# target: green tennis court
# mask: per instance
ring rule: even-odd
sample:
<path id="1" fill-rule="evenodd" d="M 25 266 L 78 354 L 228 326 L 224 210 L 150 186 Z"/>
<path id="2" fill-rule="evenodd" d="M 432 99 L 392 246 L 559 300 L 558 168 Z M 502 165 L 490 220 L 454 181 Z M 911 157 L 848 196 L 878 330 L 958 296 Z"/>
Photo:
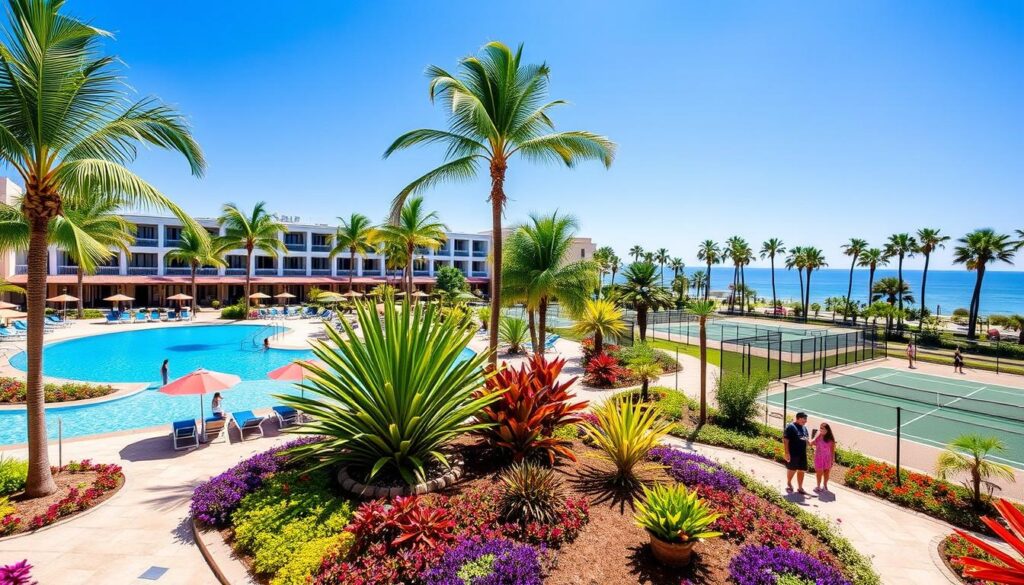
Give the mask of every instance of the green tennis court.
<path id="1" fill-rule="evenodd" d="M 1024 469 L 1024 389 L 1000 386 L 957 378 L 950 378 L 888 368 L 873 368 L 851 374 L 828 372 L 825 382 L 807 386 L 789 385 L 786 407 L 789 412 L 804 411 L 828 419 L 890 435 L 896 434 L 896 407 L 901 407 L 901 434 L 902 438 L 942 448 L 958 435 L 973 433 L 1001 438 L 1007 448 L 1006 452 L 994 458 L 1020 469 Z M 769 404 L 779 407 L 783 406 L 783 392 L 768 396 Z"/>
<path id="2" fill-rule="evenodd" d="M 778 334 L 778 339 L 772 342 L 778 345 L 778 341 L 798 341 L 809 338 L 827 336 L 830 332 L 829 328 L 819 327 L 788 327 L 772 324 L 757 324 L 744 321 L 721 319 L 710 319 L 706 324 L 706 334 L 708 339 L 718 341 L 726 341 L 738 339 L 755 337 L 759 335 Z M 654 323 L 649 326 L 656 331 L 678 336 L 691 337 L 696 340 L 699 335 L 699 323 L 695 321 L 684 322 Z"/>

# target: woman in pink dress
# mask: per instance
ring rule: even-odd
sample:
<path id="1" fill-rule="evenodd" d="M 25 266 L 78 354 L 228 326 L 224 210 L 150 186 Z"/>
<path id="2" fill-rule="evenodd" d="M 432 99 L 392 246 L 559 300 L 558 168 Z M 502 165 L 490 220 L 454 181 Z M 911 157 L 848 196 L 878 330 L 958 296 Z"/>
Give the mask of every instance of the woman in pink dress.
<path id="1" fill-rule="evenodd" d="M 813 488 L 815 492 L 823 491 L 828 492 L 828 484 L 831 469 L 834 463 L 835 445 L 835 438 L 828 423 L 822 422 L 817 429 L 813 429 L 811 444 L 815 447 L 814 465 L 817 487 Z"/>

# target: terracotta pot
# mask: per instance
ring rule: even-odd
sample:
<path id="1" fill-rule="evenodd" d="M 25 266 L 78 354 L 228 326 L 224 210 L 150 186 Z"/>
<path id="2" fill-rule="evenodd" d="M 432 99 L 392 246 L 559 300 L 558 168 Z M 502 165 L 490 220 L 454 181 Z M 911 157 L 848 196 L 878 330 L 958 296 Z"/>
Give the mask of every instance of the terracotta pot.
<path id="1" fill-rule="evenodd" d="M 662 540 L 648 530 L 652 552 L 655 558 L 661 563 L 665 565 L 678 567 L 689 565 L 691 558 L 692 551 L 695 541 L 685 542 L 670 542 Z"/>

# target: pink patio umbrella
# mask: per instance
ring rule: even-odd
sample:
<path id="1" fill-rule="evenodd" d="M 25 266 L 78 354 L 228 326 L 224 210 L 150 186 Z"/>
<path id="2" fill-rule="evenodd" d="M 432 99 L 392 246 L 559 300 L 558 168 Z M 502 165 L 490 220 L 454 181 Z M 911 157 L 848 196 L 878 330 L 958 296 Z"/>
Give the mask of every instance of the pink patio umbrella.
<path id="1" fill-rule="evenodd" d="M 295 360 L 268 373 L 270 379 L 282 381 L 297 381 L 301 383 L 307 376 L 307 370 L 302 364 L 319 366 L 321 367 L 325 364 L 319 360 L 310 359 L 308 360 Z M 304 388 L 300 387 L 301 394 L 304 398 Z"/>
<path id="2" fill-rule="evenodd" d="M 225 373 L 217 372 L 200 368 L 161 387 L 159 391 L 165 394 L 178 396 L 183 395 L 199 395 L 201 417 L 205 433 L 205 419 L 202 396 L 231 388 L 241 381 L 239 376 Z"/>

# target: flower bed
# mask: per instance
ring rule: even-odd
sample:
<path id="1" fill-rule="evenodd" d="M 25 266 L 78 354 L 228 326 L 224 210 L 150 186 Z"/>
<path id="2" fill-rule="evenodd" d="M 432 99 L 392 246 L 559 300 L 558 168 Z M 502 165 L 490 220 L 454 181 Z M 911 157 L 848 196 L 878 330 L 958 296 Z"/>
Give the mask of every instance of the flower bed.
<path id="1" fill-rule="evenodd" d="M 962 582 L 968 585 L 994 585 L 990 582 L 963 577 L 964 566 L 958 559 L 962 557 L 970 557 L 991 562 L 995 561 L 994 557 L 955 533 L 947 536 L 938 544 L 938 552 L 949 569 L 960 578 Z"/>
<path id="2" fill-rule="evenodd" d="M 73 401 L 106 396 L 116 391 L 115 387 L 108 385 L 99 385 L 74 382 L 69 382 L 60 384 L 50 383 L 44 385 L 45 402 L 50 403 Z M 11 404 L 24 403 L 26 399 L 26 385 L 24 381 L 16 378 L 2 377 L 0 381 L 0 404 Z"/>
<path id="3" fill-rule="evenodd" d="M 730 577 L 739 585 L 775 585 L 786 576 L 817 585 L 850 585 L 849 581 L 835 568 L 796 550 L 753 545 L 744 547 L 730 564 Z"/>
<path id="4" fill-rule="evenodd" d="M 586 374 L 583 380 L 585 386 L 604 389 L 619 388 L 640 384 L 641 379 L 630 370 L 631 365 L 644 362 L 654 362 L 660 369 L 662 374 L 674 372 L 682 368 L 678 362 L 667 353 L 653 348 L 645 344 L 638 344 L 632 347 L 625 347 L 608 344 L 604 345 L 602 352 L 595 354 L 592 338 L 582 340 L 583 356 L 581 362 Z"/>
<path id="5" fill-rule="evenodd" d="M 38 529 L 92 507 L 110 496 L 123 485 L 124 476 L 120 466 L 109 464 L 96 464 L 87 459 L 80 462 L 73 461 L 62 467 L 52 469 L 58 488 L 56 492 L 44 498 L 25 499 L 16 494 L 9 499 L 0 497 L 0 537 L 18 533 Z"/>

